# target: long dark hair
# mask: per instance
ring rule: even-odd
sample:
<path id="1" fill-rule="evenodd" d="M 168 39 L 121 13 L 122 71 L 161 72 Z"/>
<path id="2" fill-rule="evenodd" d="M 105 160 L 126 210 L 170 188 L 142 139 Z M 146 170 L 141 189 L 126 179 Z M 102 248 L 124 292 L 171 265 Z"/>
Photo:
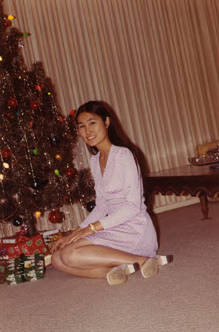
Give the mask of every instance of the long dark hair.
<path id="1" fill-rule="evenodd" d="M 138 160 L 136 148 L 127 135 L 124 131 L 118 118 L 115 112 L 110 105 L 103 101 L 89 101 L 79 107 L 76 113 L 76 124 L 78 119 L 79 114 L 83 113 L 84 112 L 96 114 L 101 117 L 105 124 L 105 122 L 107 117 L 111 118 L 110 119 L 110 124 L 108 128 L 108 135 L 110 140 L 113 145 L 127 147 L 132 153 L 137 164 L 138 164 Z M 96 147 L 90 147 L 88 146 L 89 151 L 93 154 L 95 154 L 99 151 Z"/>

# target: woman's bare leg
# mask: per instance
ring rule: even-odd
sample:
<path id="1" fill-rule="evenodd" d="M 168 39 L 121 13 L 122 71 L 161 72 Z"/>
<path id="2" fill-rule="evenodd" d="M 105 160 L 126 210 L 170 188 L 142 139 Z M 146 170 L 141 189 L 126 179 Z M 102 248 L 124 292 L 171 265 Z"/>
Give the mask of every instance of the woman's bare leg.
<path id="1" fill-rule="evenodd" d="M 52 259 L 52 265 L 57 269 L 63 272 L 74 275 L 74 276 L 90 278 L 104 278 L 111 268 L 107 267 L 96 268 L 92 269 L 83 269 L 71 267 L 68 266 L 63 263 L 60 257 L 60 252 L 58 251 L 54 253 Z"/>
<path id="2" fill-rule="evenodd" d="M 94 278 L 105 278 L 106 274 L 112 267 L 117 266 L 124 263 L 133 263 L 137 262 L 141 266 L 146 259 L 146 257 L 140 256 L 135 255 L 111 248 L 97 245 L 93 245 L 90 241 L 86 239 L 82 239 L 54 253 L 52 257 L 52 263 L 54 267 L 64 272 L 83 277 Z"/>

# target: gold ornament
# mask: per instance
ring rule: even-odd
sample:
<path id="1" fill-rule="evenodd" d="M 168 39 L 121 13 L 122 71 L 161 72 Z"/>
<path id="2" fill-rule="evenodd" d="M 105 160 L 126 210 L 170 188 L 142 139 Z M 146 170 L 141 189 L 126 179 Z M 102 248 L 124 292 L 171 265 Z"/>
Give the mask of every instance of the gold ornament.
<path id="1" fill-rule="evenodd" d="M 4 175 L 2 174 L 0 174 L 0 180 L 2 181 L 4 179 Z"/>
<path id="2" fill-rule="evenodd" d="M 8 20 L 12 20 L 11 21 L 15 19 L 15 16 L 11 15 L 8 15 Z"/>
<path id="3" fill-rule="evenodd" d="M 55 157 L 57 160 L 61 160 L 62 159 L 61 155 L 57 154 Z"/>
<path id="4" fill-rule="evenodd" d="M 1 55 L 0 57 L 0 61 L 2 62 L 3 61 L 3 57 Z"/>
<path id="5" fill-rule="evenodd" d="M 41 212 L 40 211 L 36 211 L 35 214 L 36 219 L 40 218 L 41 214 Z"/>

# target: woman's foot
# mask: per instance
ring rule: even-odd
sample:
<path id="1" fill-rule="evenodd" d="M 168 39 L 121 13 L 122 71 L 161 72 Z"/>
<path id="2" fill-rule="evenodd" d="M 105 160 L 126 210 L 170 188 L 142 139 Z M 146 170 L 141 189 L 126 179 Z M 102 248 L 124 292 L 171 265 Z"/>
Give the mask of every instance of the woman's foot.
<path id="1" fill-rule="evenodd" d="M 144 262 L 140 267 L 141 273 L 144 278 L 149 278 L 155 275 L 159 272 L 159 267 L 170 263 L 173 261 L 173 255 L 168 255 L 164 256 L 158 255 L 152 258 L 149 258 L 146 260 Z"/>
<path id="2" fill-rule="evenodd" d="M 128 279 L 128 275 L 129 275 L 137 271 L 139 268 L 138 264 L 133 264 L 129 263 L 131 264 L 122 264 L 118 266 L 114 267 L 107 273 L 106 278 L 109 285 L 119 285 L 125 283 Z"/>
<path id="3" fill-rule="evenodd" d="M 144 261 L 144 262 L 140 267 L 140 269 L 141 273 L 144 278 L 149 278 L 157 274 L 159 270 L 159 266 L 158 259 L 156 258 L 149 258 Z"/>
<path id="4" fill-rule="evenodd" d="M 142 276 L 145 278 L 149 278 L 155 275 L 159 272 L 159 266 L 162 266 L 170 263 L 174 260 L 172 255 L 161 256 L 161 255 L 154 256 L 156 257 L 145 259 L 142 264 L 134 263 L 122 264 L 118 266 L 114 267 L 107 273 L 106 278 L 110 286 L 111 285 L 119 285 L 124 283 L 128 280 L 128 276 L 133 273 L 139 270 L 139 268 L 140 268 Z"/>
<path id="5" fill-rule="evenodd" d="M 173 262 L 173 255 L 156 255 L 155 257 L 158 261 L 158 265 L 161 266 L 168 264 Z"/>

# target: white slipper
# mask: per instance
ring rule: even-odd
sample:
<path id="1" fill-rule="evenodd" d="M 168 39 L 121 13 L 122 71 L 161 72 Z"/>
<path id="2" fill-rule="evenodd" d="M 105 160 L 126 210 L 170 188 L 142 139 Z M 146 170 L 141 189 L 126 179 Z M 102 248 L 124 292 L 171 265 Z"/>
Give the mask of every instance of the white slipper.
<path id="1" fill-rule="evenodd" d="M 163 255 L 158 255 L 154 257 L 158 260 L 158 265 L 161 266 L 168 264 L 172 262 L 173 262 L 173 255 L 169 255 L 161 256 Z"/>
<path id="2" fill-rule="evenodd" d="M 140 268 L 142 276 L 145 278 L 149 278 L 157 274 L 159 270 L 159 266 L 158 259 L 156 258 L 148 258 L 143 264 Z"/>
<path id="3" fill-rule="evenodd" d="M 137 271 L 139 268 L 138 264 L 121 264 L 121 265 L 114 267 L 107 273 L 106 278 L 109 285 L 119 285 L 125 283 L 128 279 L 128 275 L 129 275 Z"/>

